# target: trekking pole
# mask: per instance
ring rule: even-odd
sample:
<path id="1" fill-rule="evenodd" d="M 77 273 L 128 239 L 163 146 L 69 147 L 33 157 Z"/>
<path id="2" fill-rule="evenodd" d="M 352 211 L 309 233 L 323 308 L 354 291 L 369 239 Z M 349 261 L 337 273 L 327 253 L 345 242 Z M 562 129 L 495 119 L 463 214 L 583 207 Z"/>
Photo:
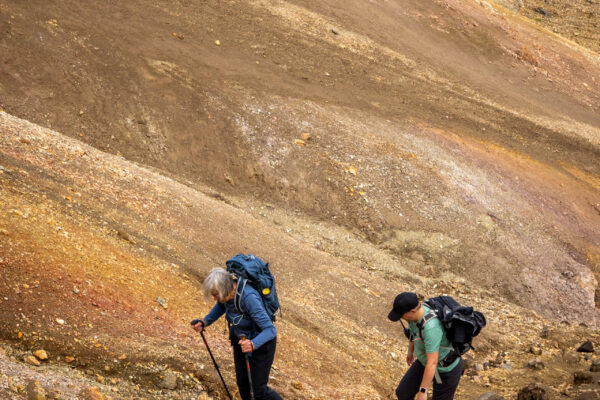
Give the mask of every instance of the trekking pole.
<path id="1" fill-rule="evenodd" d="M 206 339 L 204 335 L 203 329 L 200 333 L 206 347 L 213 362 L 216 369 L 225 389 L 228 396 L 230 400 L 234 400 L 233 399 L 228 389 L 223 377 L 221 373 L 218 365 L 211 351 Z M 197 323 L 202 321 L 199 320 L 193 320 L 190 325 L 194 325 Z M 204 328 L 204 323 L 203 326 Z"/>
<path id="2" fill-rule="evenodd" d="M 255 399 L 254 395 L 254 391 L 252 382 L 250 364 L 249 358 L 249 354 L 248 353 L 244 353 L 245 355 L 245 359 L 248 373 L 248 377 L 250 388 L 250 392 L 251 400 Z M 245 335 L 241 335 L 241 339 L 242 341 L 246 340 L 246 339 Z"/>

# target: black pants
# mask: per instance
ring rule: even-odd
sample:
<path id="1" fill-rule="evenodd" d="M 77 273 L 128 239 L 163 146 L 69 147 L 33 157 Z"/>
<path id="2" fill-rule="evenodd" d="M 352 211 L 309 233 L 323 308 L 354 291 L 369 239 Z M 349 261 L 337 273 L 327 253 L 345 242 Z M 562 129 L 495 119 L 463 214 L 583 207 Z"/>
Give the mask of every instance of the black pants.
<path id="1" fill-rule="evenodd" d="M 420 388 L 425 368 L 417 359 L 411 366 L 401 380 L 396 390 L 396 395 L 399 400 L 413 400 Z M 439 373 L 442 383 L 438 384 L 434 377 L 433 384 L 433 395 L 432 400 L 452 400 L 459 383 L 463 369 L 463 363 L 462 358 L 454 369 L 446 373 Z"/>
<path id="2" fill-rule="evenodd" d="M 259 349 L 252 352 L 250 358 L 250 366 L 255 400 L 282 400 L 281 396 L 267 386 L 269 375 L 274 358 L 276 347 L 276 339 L 272 339 L 260 347 Z M 237 383 L 241 396 L 243 400 L 250 400 L 250 388 L 246 363 L 245 356 L 240 347 L 237 343 L 233 345 L 234 353 L 234 359 Z"/>

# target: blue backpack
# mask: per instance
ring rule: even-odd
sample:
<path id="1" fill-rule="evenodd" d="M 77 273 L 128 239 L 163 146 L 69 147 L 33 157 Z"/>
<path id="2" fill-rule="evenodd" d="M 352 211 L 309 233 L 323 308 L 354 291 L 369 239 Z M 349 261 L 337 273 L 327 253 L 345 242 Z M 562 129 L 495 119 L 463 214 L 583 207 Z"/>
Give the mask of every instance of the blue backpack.
<path id="1" fill-rule="evenodd" d="M 275 286 L 275 280 L 269 269 L 269 264 L 264 262 L 258 257 L 254 255 L 239 254 L 229 259 L 226 263 L 227 271 L 238 277 L 238 282 L 234 299 L 234 304 L 238 312 L 242 314 L 246 314 L 241 307 L 241 300 L 242 294 L 247 284 L 250 284 L 260 295 L 265 309 L 272 321 L 276 321 L 276 317 L 281 311 L 280 306 Z"/>

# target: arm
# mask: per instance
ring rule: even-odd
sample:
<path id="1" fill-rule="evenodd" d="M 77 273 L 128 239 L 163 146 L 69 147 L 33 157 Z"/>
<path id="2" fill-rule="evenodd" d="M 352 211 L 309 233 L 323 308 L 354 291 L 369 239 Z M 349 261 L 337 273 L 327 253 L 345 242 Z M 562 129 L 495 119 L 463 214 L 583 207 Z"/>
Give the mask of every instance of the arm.
<path id="1" fill-rule="evenodd" d="M 409 366 L 415 361 L 414 352 L 414 341 L 410 341 L 407 353 L 406 361 Z"/>
<path id="2" fill-rule="evenodd" d="M 226 309 L 224 304 L 217 302 L 213 307 L 211 310 L 203 319 L 205 326 L 203 327 L 207 327 L 210 325 L 218 319 L 225 313 Z"/>
<path id="3" fill-rule="evenodd" d="M 277 334 L 276 328 L 265 310 L 262 301 L 256 291 L 248 291 L 242 300 L 243 304 L 243 309 L 248 311 L 247 312 L 254 323 L 259 329 L 260 333 L 251 340 L 253 348 L 256 349 L 260 348 L 263 344 L 275 338 Z"/>
<path id="4" fill-rule="evenodd" d="M 439 357 L 439 351 L 434 353 L 426 353 L 427 359 L 427 364 L 426 364 L 423 376 L 421 383 L 421 387 L 428 389 L 431 385 L 435 374 Z M 419 400 L 427 400 L 427 393 L 423 393 L 419 392 L 416 399 Z"/>
<path id="5" fill-rule="evenodd" d="M 443 334 L 443 328 L 437 317 L 425 325 L 423 335 L 423 339 L 426 353 L 427 361 L 421 384 L 421 387 L 428 389 L 431 385 L 436 372 L 437 366 L 439 359 L 439 350 Z M 427 400 L 427 393 L 419 393 L 416 400 Z"/>

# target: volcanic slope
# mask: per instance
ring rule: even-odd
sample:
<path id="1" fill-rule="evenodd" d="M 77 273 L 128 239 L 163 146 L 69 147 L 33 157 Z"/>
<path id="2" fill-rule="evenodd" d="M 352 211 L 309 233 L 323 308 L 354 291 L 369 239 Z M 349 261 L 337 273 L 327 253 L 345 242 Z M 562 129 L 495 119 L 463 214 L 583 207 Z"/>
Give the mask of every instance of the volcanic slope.
<path id="1" fill-rule="evenodd" d="M 211 392 L 218 388 L 196 340 L 186 323 L 208 309 L 197 293 L 207 271 L 237 252 L 255 252 L 273 263 L 285 302 L 275 386 L 291 397 L 372 398 L 389 395 L 403 363 L 398 329 L 384 321 L 387 307 L 398 290 L 416 290 L 427 296 L 447 292 L 480 306 L 492 318 L 479 361 L 509 352 L 516 360 L 498 376 L 476 375 L 463 386 L 478 394 L 487 383 L 510 395 L 534 374 L 566 394 L 571 355 L 553 358 L 568 366 L 524 373 L 527 346 L 538 338 L 544 319 L 565 334 L 549 339 L 549 356 L 590 334 L 585 328 L 557 325 L 560 320 L 595 326 L 598 321 L 600 258 L 600 61 L 594 47 L 585 48 L 495 4 L 483 1 L 263 1 L 131 1 L 126 2 L 0 1 L 0 106 L 3 110 L 0 159 L 2 186 L 2 332 L 9 354 L 20 360 L 40 343 L 61 355 L 77 355 L 76 370 L 90 373 L 73 379 L 120 379 L 131 375 L 134 382 L 114 388 L 124 391 L 159 387 L 166 364 L 179 374 L 184 396 L 195 396 L 200 390 L 190 372 Z M 225 339 L 218 336 L 220 360 L 228 360 Z M 592 31 L 594 21 L 576 20 Z"/>
<path id="2" fill-rule="evenodd" d="M 3 349 L 0 394 L 17 397 L 21 387 L 34 379 L 63 398 L 77 398 L 82 388 L 94 386 L 116 398 L 195 398 L 204 391 L 222 399 L 224 394 L 205 350 L 187 322 L 207 312 L 212 305 L 201 298 L 201 282 L 206 273 L 236 252 L 254 252 L 271 261 L 283 307 L 283 318 L 278 322 L 279 346 L 271 384 L 287 398 L 361 399 L 388 398 L 405 366 L 402 360 L 406 344 L 399 327 L 386 321 L 392 295 L 401 290 L 417 290 L 425 296 L 446 292 L 486 313 L 489 325 L 477 342 L 477 351 L 470 360 L 472 373 L 476 364 L 490 364 L 490 368 L 465 378 L 458 397 L 470 399 L 490 390 L 509 396 L 534 379 L 552 386 L 556 393 L 574 394 L 582 388 L 566 385 L 571 373 L 587 362 L 574 351 L 583 339 L 599 340 L 597 331 L 568 323 L 546 327 L 547 322 L 538 314 L 506 302 L 499 293 L 453 273 L 420 277 L 413 262 L 400 261 L 387 251 L 355 236 L 344 228 L 298 216 L 295 212 L 223 196 L 210 190 L 198 191 L 146 168 L 14 117 L 0 112 L 1 154 L 0 180 L 2 221 L 0 239 L 2 280 L 0 286 Z M 225 325 L 217 324 L 206 333 L 230 387 L 234 381 Z M 40 348 L 51 354 L 41 367 L 27 367 L 20 362 Z M 543 348 L 544 372 L 529 369 L 531 346 Z M 317 250 L 312 243 L 328 243 L 328 249 Z M 360 259 L 378 267 L 365 269 Z M 165 383 L 165 376 L 173 377 L 174 386 Z"/>
<path id="3" fill-rule="evenodd" d="M 223 195 L 255 199 L 350 229 L 356 238 L 382 246 L 400 260 L 411 259 L 421 266 L 433 265 L 435 274 L 450 270 L 479 280 L 483 286 L 500 288 L 502 295 L 550 316 L 576 314 L 581 320 L 598 319 L 595 301 L 600 258 L 599 163 L 600 90 L 598 54 L 532 24 L 520 16 L 484 2 L 441 1 L 363 2 L 261 0 L 246 2 L 185 1 L 142 1 L 93 3 L 4 1 L 0 6 L 3 35 L 1 42 L 0 107 L 10 113 L 82 140 L 95 147 L 156 168 L 180 182 L 209 187 Z"/>

